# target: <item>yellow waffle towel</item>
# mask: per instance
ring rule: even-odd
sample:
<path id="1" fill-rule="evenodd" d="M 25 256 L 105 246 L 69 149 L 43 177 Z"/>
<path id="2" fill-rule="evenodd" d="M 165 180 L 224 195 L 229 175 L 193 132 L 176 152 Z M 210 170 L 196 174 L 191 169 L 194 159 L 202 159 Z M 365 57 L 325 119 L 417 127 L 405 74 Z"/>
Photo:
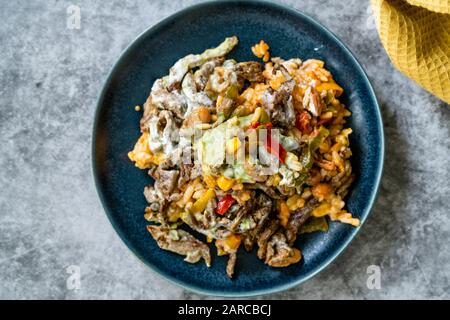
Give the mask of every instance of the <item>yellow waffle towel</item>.
<path id="1" fill-rule="evenodd" d="M 401 71 L 429 91 L 446 102 L 450 104 L 450 0 L 371 0 L 372 7 L 381 40 L 393 64 Z"/>

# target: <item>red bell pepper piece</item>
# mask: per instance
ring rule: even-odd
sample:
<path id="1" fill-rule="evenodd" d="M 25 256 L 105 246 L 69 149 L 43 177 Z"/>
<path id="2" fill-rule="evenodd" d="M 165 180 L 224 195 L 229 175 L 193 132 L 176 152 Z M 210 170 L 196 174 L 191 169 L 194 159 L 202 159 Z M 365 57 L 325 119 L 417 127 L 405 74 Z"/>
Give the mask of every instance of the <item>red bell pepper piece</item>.
<path id="1" fill-rule="evenodd" d="M 270 122 L 265 123 L 261 123 L 258 121 L 250 125 L 250 128 L 255 129 L 256 129 L 261 126 L 265 126 L 269 131 L 272 127 L 272 123 Z"/>
<path id="2" fill-rule="evenodd" d="M 224 215 L 234 203 L 236 200 L 230 195 L 226 195 L 219 201 L 215 210 L 217 214 L 222 215 Z"/>
<path id="3" fill-rule="evenodd" d="M 250 128 L 254 129 L 258 128 L 261 124 L 260 122 L 256 121 L 256 122 L 251 124 L 250 127 Z"/>
<path id="4" fill-rule="evenodd" d="M 280 143 L 273 138 L 270 132 L 270 130 L 268 130 L 266 145 L 265 145 L 268 152 L 272 154 L 278 158 L 280 162 L 284 164 L 285 163 L 285 159 L 287 154 L 286 151 Z"/>
<path id="5" fill-rule="evenodd" d="M 251 128 L 256 129 L 261 126 L 265 126 L 267 130 L 267 134 L 266 141 L 265 145 L 268 152 L 274 155 L 278 158 L 281 163 L 285 162 L 286 155 L 286 151 L 285 150 L 279 142 L 274 139 L 271 134 L 272 124 L 271 122 L 264 123 L 260 123 L 258 121 L 250 125 Z"/>

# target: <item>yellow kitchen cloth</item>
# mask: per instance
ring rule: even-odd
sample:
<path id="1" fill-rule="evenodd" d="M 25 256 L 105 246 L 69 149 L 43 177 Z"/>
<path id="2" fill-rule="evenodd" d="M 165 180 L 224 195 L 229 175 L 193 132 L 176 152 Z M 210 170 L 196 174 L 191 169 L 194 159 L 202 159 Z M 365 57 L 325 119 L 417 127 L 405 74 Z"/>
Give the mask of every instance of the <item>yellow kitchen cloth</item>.
<path id="1" fill-rule="evenodd" d="M 414 80 L 420 85 L 444 101 L 450 104 L 450 0 L 371 0 L 372 7 L 381 40 L 393 64 L 402 72 Z"/>

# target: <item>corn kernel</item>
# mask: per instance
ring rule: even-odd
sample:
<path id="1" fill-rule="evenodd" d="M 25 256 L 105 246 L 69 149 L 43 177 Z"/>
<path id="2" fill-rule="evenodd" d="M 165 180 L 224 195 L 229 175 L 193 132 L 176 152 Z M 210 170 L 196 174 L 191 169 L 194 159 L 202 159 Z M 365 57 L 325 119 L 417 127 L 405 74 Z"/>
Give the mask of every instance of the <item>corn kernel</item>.
<path id="1" fill-rule="evenodd" d="M 274 186 L 278 186 L 282 179 L 281 179 L 280 175 L 277 174 L 273 176 L 273 178 L 272 185 Z"/>
<path id="2" fill-rule="evenodd" d="M 231 189 L 234 183 L 234 180 L 232 179 L 230 179 L 224 176 L 222 176 L 217 179 L 217 184 L 221 190 L 222 189 L 223 191 L 227 191 Z"/>
<path id="3" fill-rule="evenodd" d="M 195 213 L 202 212 L 204 211 L 208 203 L 211 198 L 215 197 L 215 193 L 213 189 L 208 189 L 199 199 L 195 201 L 195 202 L 192 206 L 191 210 Z"/>
<path id="4" fill-rule="evenodd" d="M 209 175 L 205 175 L 204 177 L 203 175 L 203 179 L 205 183 L 208 187 L 209 188 L 214 189 L 216 185 L 216 181 L 213 177 Z"/>
<path id="5" fill-rule="evenodd" d="M 224 240 L 224 247 L 228 250 L 232 251 L 236 251 L 238 249 L 241 242 L 241 238 L 240 235 L 234 234 L 233 234 Z"/>
<path id="6" fill-rule="evenodd" d="M 241 143 L 238 137 L 234 137 L 227 141 L 226 145 L 226 149 L 228 153 L 233 154 L 238 150 L 241 145 Z"/>
<path id="7" fill-rule="evenodd" d="M 238 249 L 241 243 L 241 239 L 240 235 L 234 234 L 230 235 L 230 236 L 223 240 L 217 239 L 215 243 L 217 248 L 218 255 L 220 256 L 228 254 L 232 252 L 236 252 Z"/>

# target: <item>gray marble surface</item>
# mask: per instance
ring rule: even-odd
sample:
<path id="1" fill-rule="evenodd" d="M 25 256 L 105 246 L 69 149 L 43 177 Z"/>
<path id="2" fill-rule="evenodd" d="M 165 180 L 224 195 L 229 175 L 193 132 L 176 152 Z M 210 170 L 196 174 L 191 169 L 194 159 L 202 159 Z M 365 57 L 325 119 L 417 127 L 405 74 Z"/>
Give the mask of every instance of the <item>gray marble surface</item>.
<path id="1" fill-rule="evenodd" d="M 182 299 L 203 298 L 166 281 L 139 262 L 119 239 L 105 216 L 94 187 L 90 166 L 91 128 L 96 105 L 96 98 L 110 68 L 124 48 L 142 31 L 172 13 L 199 1 L 94 1 L 80 0 L 75 3 L 81 8 L 81 29 L 67 29 L 67 7 L 73 3 L 65 0 L 15 1 L 0 0 L 0 8 L 0 169 L 0 299 L 48 298 L 53 299 L 158 299 L 167 298 Z M 304 284 L 288 291 L 263 297 L 277 299 L 307 299 L 450 298 L 450 182 L 450 108 L 394 69 L 384 51 L 376 34 L 367 1 L 290 1 L 284 2 L 316 18 L 346 42 L 366 69 L 379 99 L 385 123 L 386 145 L 386 165 L 379 196 L 373 211 L 362 231 L 343 254 L 324 271 Z M 370 264 L 381 267 L 381 289 L 367 288 L 367 268 Z M 72 265 L 80 266 L 82 286 L 76 291 L 67 286 L 67 268 Z"/>

